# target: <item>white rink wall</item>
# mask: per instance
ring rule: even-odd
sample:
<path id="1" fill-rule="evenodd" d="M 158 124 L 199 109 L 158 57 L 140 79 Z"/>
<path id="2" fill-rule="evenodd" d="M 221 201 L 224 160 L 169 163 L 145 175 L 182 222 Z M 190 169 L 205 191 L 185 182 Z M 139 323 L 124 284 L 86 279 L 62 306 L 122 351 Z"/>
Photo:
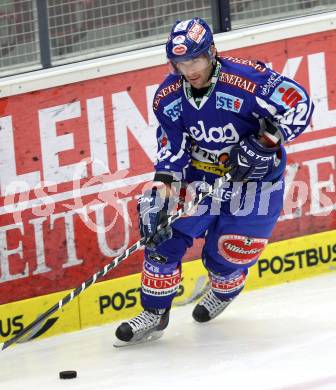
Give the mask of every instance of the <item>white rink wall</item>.
<path id="1" fill-rule="evenodd" d="M 161 65 L 166 63 L 165 52 L 165 46 L 161 45 L 153 48 L 149 48 L 82 62 L 53 68 L 20 75 L 7 77 L 0 80 L 0 98 L 38 90 L 82 81 L 135 70 Z M 336 12 L 328 12 L 321 14 L 293 19 L 287 21 L 275 22 L 219 34 L 215 34 L 215 44 L 220 52 L 280 40 L 336 29 Z"/>

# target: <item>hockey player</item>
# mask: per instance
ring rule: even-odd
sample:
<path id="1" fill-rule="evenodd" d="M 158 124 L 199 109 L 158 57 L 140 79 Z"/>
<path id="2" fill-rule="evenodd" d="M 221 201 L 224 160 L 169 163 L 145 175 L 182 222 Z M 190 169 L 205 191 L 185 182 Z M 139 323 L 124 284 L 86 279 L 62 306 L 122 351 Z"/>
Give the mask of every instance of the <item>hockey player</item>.
<path id="1" fill-rule="evenodd" d="M 142 275 L 141 302 L 144 310 L 136 317 L 120 325 L 116 331 L 117 345 L 127 345 L 159 337 L 168 324 L 170 308 L 181 279 L 181 262 L 187 248 L 191 247 L 195 238 L 206 238 L 202 253 L 203 264 L 207 268 L 211 287 L 195 308 L 192 315 L 197 322 L 205 322 L 217 317 L 243 289 L 249 268 L 255 264 L 266 245 L 281 211 L 283 202 L 283 178 L 286 161 L 286 154 L 283 144 L 296 138 L 308 126 L 313 110 L 313 104 L 304 88 L 294 81 L 273 71 L 261 62 L 227 56 L 219 57 L 208 25 L 200 18 L 175 22 L 166 45 L 166 52 L 171 72 L 159 87 L 153 100 L 153 109 L 159 122 L 157 132 L 158 150 L 153 187 L 144 193 L 139 202 L 139 226 L 141 235 L 147 239 Z M 175 221 L 172 226 L 157 230 L 167 219 L 170 196 L 176 196 L 174 189 L 176 183 L 197 183 L 198 192 L 228 172 L 231 179 L 226 187 L 217 192 L 216 198 L 207 198 L 200 207 L 206 206 L 206 210 Z M 255 190 L 251 196 L 248 190 L 250 183 Z M 237 206 L 237 187 L 241 195 Z M 212 207 L 217 199 L 217 207 Z"/>

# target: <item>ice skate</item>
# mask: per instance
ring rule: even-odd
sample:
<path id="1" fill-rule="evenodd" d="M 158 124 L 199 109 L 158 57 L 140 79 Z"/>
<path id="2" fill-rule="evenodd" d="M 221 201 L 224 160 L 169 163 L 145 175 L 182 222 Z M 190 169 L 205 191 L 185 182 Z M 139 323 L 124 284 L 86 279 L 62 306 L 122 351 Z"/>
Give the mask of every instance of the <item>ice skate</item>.
<path id="1" fill-rule="evenodd" d="M 226 307 L 230 304 L 232 300 L 223 301 L 216 297 L 212 290 L 210 289 L 196 306 L 193 311 L 192 315 L 194 319 L 198 322 L 206 322 L 216 317 L 224 311 Z"/>
<path id="2" fill-rule="evenodd" d="M 163 330 L 168 326 L 169 320 L 169 309 L 157 309 L 155 310 L 144 310 L 137 316 L 128 321 L 122 323 L 117 329 L 115 334 L 117 339 L 114 344 L 115 347 L 123 347 L 156 340 L 163 335 Z"/>

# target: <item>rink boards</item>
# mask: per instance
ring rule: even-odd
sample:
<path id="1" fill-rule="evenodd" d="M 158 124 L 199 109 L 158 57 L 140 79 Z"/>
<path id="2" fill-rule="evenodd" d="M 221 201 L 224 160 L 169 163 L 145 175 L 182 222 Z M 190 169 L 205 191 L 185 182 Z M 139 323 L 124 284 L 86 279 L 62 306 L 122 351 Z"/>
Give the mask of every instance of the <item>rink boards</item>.
<path id="1" fill-rule="evenodd" d="M 151 106 L 154 93 L 168 71 L 163 46 L 152 48 L 8 78 L 0 80 L 0 341 L 11 337 L 75 288 L 139 239 L 136 207 L 138 199 L 148 182 L 152 180 L 156 148 L 155 134 L 157 122 Z M 336 81 L 334 75 L 336 63 L 336 12 L 243 29 L 216 35 L 215 40 L 219 52 L 238 57 L 262 60 L 274 69 L 298 81 L 310 92 L 316 106 L 311 125 L 297 140 L 286 146 L 288 157 L 285 177 L 286 185 L 284 208 L 271 237 L 274 243 L 270 244 L 250 273 L 246 290 L 259 288 L 312 276 L 335 270 L 336 186 L 335 132 L 336 126 Z M 44 337 L 129 318 L 140 310 L 139 301 L 140 273 L 143 256 L 142 251 L 137 251 L 115 270 L 52 316 L 56 321 Z M 196 240 L 195 244 L 187 253 L 184 260 L 183 279 L 176 302 L 182 304 L 201 291 L 206 282 L 206 273 L 200 261 L 201 240 Z"/>
<path id="2" fill-rule="evenodd" d="M 277 284 L 290 282 L 301 279 L 316 276 L 323 273 L 336 272 L 336 230 L 320 233 L 272 243 L 265 249 L 256 265 L 251 267 L 245 291 L 261 288 Z M 58 319 L 55 323 L 42 337 L 47 337 L 61 333 L 73 331 L 92 326 L 96 326 L 134 316 L 141 310 L 139 295 L 140 283 L 140 273 L 102 282 L 93 285 L 81 294 L 77 298 L 50 317 Z M 0 306 L 0 343 L 12 337 L 25 326 L 32 322 L 40 314 L 46 311 L 66 295 L 70 290 L 11 303 Z M 207 280 L 207 274 L 200 259 L 183 264 L 183 279 L 174 305 L 185 305 L 196 296 L 205 288 Z"/>

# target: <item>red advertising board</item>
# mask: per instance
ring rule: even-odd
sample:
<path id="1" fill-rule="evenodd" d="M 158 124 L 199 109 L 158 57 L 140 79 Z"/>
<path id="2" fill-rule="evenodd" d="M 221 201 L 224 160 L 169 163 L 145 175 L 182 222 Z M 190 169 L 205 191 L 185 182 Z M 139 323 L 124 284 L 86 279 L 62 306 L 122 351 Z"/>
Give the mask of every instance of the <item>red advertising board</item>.
<path id="1" fill-rule="evenodd" d="M 0 99 L 0 177 L 1 193 L 0 216 L 0 304 L 75 287 L 94 273 L 138 239 L 136 203 L 145 183 L 153 177 L 152 162 L 155 158 L 155 132 L 157 124 L 151 106 L 154 93 L 167 71 L 166 65 L 149 68 Z M 336 63 L 336 31 L 329 31 L 230 51 L 225 54 L 260 60 L 271 64 L 274 69 L 295 79 L 307 88 L 314 100 L 316 108 L 311 126 L 298 140 L 288 146 L 287 189 L 284 211 L 272 237 L 274 241 L 336 228 L 335 162 L 336 148 L 336 81 L 334 74 Z M 140 271 L 143 253 L 137 252 L 106 277 L 113 278 Z M 200 240 L 187 255 L 186 260 L 199 258 Z"/>

